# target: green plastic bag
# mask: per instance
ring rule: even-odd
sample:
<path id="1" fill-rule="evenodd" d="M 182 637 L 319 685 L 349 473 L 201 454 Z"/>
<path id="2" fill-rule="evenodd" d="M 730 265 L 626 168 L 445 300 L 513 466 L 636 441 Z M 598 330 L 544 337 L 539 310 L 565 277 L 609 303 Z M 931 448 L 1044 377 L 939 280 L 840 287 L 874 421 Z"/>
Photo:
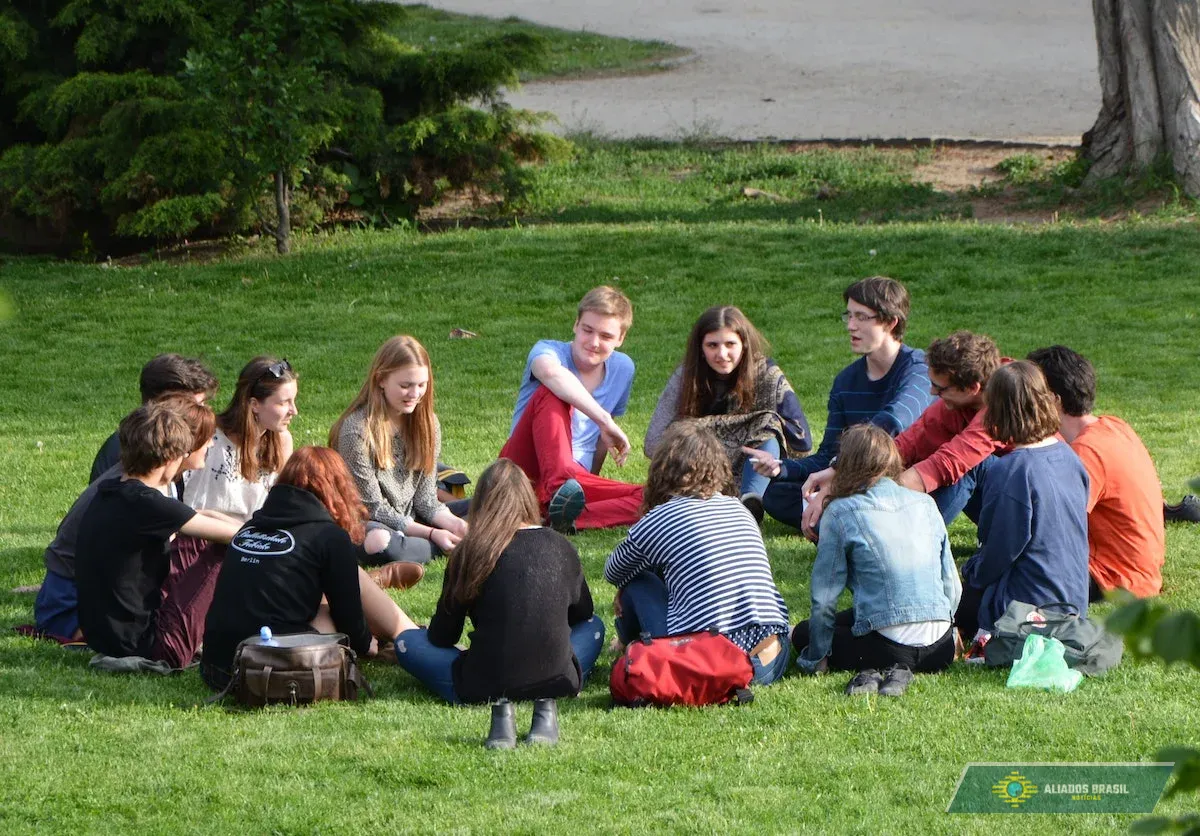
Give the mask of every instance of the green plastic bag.
<path id="1" fill-rule="evenodd" d="M 1007 684 L 1009 688 L 1026 687 L 1069 692 L 1074 690 L 1083 676 L 1079 671 L 1069 668 L 1064 657 L 1066 647 L 1058 639 L 1031 633 L 1025 640 L 1021 656 L 1013 662 Z"/>

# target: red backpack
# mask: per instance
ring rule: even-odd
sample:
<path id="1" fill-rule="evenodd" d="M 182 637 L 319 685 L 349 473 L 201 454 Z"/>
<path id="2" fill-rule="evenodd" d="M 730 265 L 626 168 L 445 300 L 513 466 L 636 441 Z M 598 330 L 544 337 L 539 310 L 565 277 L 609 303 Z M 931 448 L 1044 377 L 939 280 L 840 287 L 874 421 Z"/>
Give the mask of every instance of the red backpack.
<path id="1" fill-rule="evenodd" d="M 610 679 L 610 691 L 614 704 L 632 707 L 681 705 L 698 706 L 727 703 L 732 700 L 742 703 L 751 702 L 752 695 L 748 688 L 753 676 L 753 668 L 748 654 L 719 632 L 712 631 L 659 638 L 643 637 L 629 644 L 624 654 L 613 666 Z"/>

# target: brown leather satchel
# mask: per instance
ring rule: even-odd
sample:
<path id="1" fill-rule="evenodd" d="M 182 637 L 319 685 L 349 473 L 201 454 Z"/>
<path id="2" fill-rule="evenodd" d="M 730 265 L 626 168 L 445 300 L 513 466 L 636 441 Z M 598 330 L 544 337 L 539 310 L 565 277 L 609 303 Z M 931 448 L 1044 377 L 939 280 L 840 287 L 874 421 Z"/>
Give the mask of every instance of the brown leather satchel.
<path id="1" fill-rule="evenodd" d="M 292 705 L 307 704 L 323 700 L 356 700 L 362 692 L 374 697 L 373 690 L 358 668 L 356 653 L 348 646 L 348 637 L 344 634 L 298 633 L 275 636 L 265 641 L 257 636 L 241 641 L 235 652 L 232 679 L 226 688 L 212 699 L 217 701 L 232 692 L 239 703 L 253 707 L 282 703 Z"/>

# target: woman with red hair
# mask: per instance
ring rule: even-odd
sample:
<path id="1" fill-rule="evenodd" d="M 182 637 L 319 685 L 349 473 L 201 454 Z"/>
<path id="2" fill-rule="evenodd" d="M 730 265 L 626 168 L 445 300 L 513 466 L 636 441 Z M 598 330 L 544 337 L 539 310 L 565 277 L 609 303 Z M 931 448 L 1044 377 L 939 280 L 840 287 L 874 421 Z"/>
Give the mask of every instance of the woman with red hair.
<path id="1" fill-rule="evenodd" d="M 201 676 L 214 689 L 223 688 L 229 680 L 237 644 L 267 626 L 276 634 L 316 631 L 346 633 L 355 652 L 370 656 L 377 653 L 379 643 L 417 626 L 358 565 L 367 514 L 348 469 L 335 450 L 309 446 L 294 452 L 262 506 L 233 538 L 225 557 L 205 626 Z M 414 566 L 418 579 L 423 567 Z"/>

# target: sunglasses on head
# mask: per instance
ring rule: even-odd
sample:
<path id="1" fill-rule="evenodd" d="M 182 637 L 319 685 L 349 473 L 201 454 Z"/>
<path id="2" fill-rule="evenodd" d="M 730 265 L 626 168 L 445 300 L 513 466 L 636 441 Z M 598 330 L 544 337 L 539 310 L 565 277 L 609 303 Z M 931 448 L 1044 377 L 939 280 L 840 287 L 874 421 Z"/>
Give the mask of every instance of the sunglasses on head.
<path id="1" fill-rule="evenodd" d="M 292 371 L 292 367 L 286 358 L 268 366 L 258 379 L 261 380 L 269 375 L 277 379 L 283 378 L 285 374 Z"/>

